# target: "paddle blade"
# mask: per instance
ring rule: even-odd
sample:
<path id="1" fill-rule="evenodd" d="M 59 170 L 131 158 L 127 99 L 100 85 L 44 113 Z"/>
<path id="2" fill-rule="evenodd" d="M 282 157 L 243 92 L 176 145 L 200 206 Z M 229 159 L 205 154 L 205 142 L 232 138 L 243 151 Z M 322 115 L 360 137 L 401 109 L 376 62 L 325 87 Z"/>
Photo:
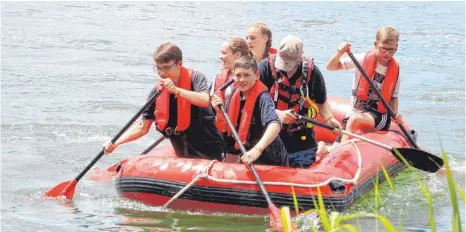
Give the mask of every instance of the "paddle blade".
<path id="1" fill-rule="evenodd" d="M 401 157 L 396 153 L 395 149 L 400 153 L 409 164 L 415 168 L 428 172 L 434 173 L 438 171 L 442 167 L 444 163 L 441 158 L 427 152 L 421 150 L 410 148 L 393 148 L 391 151 L 394 156 L 402 162 L 404 162 L 402 157 Z"/>
<path id="2" fill-rule="evenodd" d="M 55 198 L 63 196 L 67 199 L 70 200 L 72 199 L 74 194 L 77 182 L 76 180 L 71 180 L 73 181 L 67 181 L 60 184 L 51 189 L 45 193 L 45 197 L 51 198 Z"/>
<path id="3" fill-rule="evenodd" d="M 281 222 L 281 217 L 280 219 L 281 214 L 280 209 L 278 209 L 275 205 L 271 204 L 268 207 L 270 211 L 270 227 L 279 231 L 283 231 L 283 226 Z"/>

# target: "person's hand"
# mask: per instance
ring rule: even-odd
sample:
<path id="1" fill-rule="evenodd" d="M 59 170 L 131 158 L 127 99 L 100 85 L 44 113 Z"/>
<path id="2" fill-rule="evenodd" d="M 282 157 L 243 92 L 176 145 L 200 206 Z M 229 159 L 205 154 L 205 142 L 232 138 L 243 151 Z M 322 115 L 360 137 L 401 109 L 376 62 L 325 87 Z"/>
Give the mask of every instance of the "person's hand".
<path id="1" fill-rule="evenodd" d="M 342 127 L 340 123 L 340 122 L 333 117 L 332 117 L 325 122 L 326 124 L 337 128 L 332 131 L 337 135 L 339 135 L 341 133 L 340 130 Z"/>
<path id="2" fill-rule="evenodd" d="M 404 123 L 403 122 L 402 115 L 398 113 L 397 113 L 394 118 L 395 122 L 398 124 Z"/>
<path id="3" fill-rule="evenodd" d="M 161 79 L 160 82 L 161 85 L 168 93 L 177 95 L 179 92 L 179 90 L 170 78 L 164 78 L 166 79 Z"/>
<path id="4" fill-rule="evenodd" d="M 211 103 L 212 105 L 215 110 L 219 110 L 219 105 L 223 104 L 223 100 L 222 99 L 218 94 L 214 94 L 211 98 Z"/>
<path id="5" fill-rule="evenodd" d="M 351 44 L 348 42 L 343 42 L 339 45 L 338 49 L 337 49 L 339 54 L 342 55 L 349 49 L 351 48 Z"/>
<path id="6" fill-rule="evenodd" d="M 250 164 L 257 160 L 260 156 L 262 152 L 258 149 L 256 148 L 254 148 L 248 151 L 241 157 L 241 161 L 245 164 L 249 165 Z"/>
<path id="7" fill-rule="evenodd" d="M 110 141 L 112 140 L 107 141 L 103 146 L 104 148 L 104 154 L 109 154 L 113 152 L 113 151 L 119 146 L 114 144 Z"/>
<path id="8" fill-rule="evenodd" d="M 290 110 L 281 111 L 277 111 L 277 114 L 279 118 L 283 124 L 291 124 L 296 122 L 297 117 L 293 114 L 293 110 L 289 109 Z"/>

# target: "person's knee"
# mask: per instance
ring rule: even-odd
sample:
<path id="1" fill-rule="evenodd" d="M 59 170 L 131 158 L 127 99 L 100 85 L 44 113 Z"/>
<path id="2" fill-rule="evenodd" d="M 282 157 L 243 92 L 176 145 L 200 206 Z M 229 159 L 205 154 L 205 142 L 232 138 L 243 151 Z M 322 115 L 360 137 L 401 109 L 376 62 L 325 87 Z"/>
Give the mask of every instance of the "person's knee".
<path id="1" fill-rule="evenodd" d="M 356 131 L 359 127 L 360 123 L 362 119 L 362 117 L 358 115 L 355 115 L 351 117 L 348 119 L 347 127 L 347 131 L 348 130 L 352 132 Z"/>

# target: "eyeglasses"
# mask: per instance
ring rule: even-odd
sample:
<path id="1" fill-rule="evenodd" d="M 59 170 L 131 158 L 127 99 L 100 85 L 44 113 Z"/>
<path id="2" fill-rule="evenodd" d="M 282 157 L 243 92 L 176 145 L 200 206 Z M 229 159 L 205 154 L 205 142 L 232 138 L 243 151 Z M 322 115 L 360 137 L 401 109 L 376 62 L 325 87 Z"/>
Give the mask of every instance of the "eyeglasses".
<path id="1" fill-rule="evenodd" d="M 165 73 L 169 71 L 176 63 L 176 62 L 171 65 L 163 67 L 157 67 L 154 63 L 153 68 L 153 69 L 155 72 L 159 72 L 161 71 Z"/>
<path id="2" fill-rule="evenodd" d="M 390 54 L 394 54 L 397 50 L 397 48 L 387 48 L 379 46 L 377 46 L 380 52 L 387 52 L 387 50 Z"/>

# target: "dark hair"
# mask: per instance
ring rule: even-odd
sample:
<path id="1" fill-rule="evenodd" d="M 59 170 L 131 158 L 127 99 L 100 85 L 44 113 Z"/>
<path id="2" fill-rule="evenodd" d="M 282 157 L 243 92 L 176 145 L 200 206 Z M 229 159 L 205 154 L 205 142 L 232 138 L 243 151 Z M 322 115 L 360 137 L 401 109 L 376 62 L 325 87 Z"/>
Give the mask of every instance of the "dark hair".
<path id="1" fill-rule="evenodd" d="M 262 34 L 267 36 L 268 38 L 266 45 L 266 48 L 264 52 L 264 57 L 268 57 L 269 55 L 269 49 L 271 48 L 272 44 L 272 33 L 270 29 L 266 24 L 262 23 L 255 23 L 249 26 L 249 28 L 250 28 L 254 27 L 259 29 Z"/>
<path id="2" fill-rule="evenodd" d="M 383 43 L 397 43 L 399 39 L 399 34 L 398 30 L 392 27 L 385 26 L 387 27 L 383 27 L 378 30 L 376 36 L 376 41 L 379 41 Z"/>
<path id="3" fill-rule="evenodd" d="M 244 39 L 240 38 L 233 38 L 227 43 L 229 44 L 229 48 L 231 49 L 233 53 L 239 52 L 240 54 L 240 56 L 252 55 L 251 51 L 247 43 Z"/>
<path id="4" fill-rule="evenodd" d="M 236 59 L 234 66 L 234 69 L 239 68 L 250 69 L 250 67 L 255 74 L 258 70 L 257 64 L 255 59 L 253 56 L 249 55 L 244 55 L 246 56 L 242 56 Z"/>
<path id="5" fill-rule="evenodd" d="M 172 43 L 169 42 L 161 44 L 153 53 L 153 58 L 155 62 L 166 63 L 170 61 L 174 61 L 176 63 L 182 60 L 182 52 L 180 48 L 176 45 Z"/>

